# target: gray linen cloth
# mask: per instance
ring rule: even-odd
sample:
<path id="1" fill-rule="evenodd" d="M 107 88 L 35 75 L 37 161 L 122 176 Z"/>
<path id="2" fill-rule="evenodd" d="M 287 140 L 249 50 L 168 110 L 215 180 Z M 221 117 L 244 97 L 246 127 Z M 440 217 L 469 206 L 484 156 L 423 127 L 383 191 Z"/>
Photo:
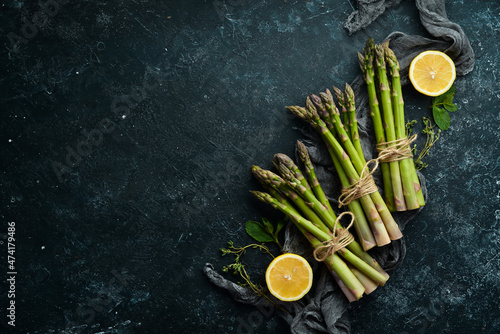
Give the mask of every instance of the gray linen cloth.
<path id="1" fill-rule="evenodd" d="M 396 32 L 390 34 L 387 38 L 400 63 L 402 85 L 408 84 L 408 68 L 412 59 L 421 52 L 430 49 L 444 51 L 455 61 L 457 75 L 464 75 L 472 71 L 474 64 L 474 53 L 468 39 L 460 26 L 447 19 L 444 0 L 415 0 L 416 6 L 419 11 L 421 23 L 434 39 Z M 321 264 L 315 271 L 316 282 L 314 289 L 304 298 L 296 302 L 281 302 L 275 299 L 277 312 L 290 326 L 291 333 L 298 334 L 325 333 L 351 333 L 347 310 L 349 303 L 329 273 Z M 303 141 L 309 150 L 321 183 L 332 199 L 337 198 L 340 187 L 329 157 L 320 140 L 312 131 L 304 134 L 307 138 Z M 372 140 L 373 132 L 369 111 L 368 99 L 363 79 L 360 74 L 351 84 L 356 95 L 358 124 L 366 158 L 370 159 L 377 154 Z M 366 27 L 388 8 L 399 4 L 401 0 L 358 0 L 358 9 L 349 16 L 345 26 L 350 35 Z M 254 305 L 259 309 L 270 308 L 268 301 L 258 296 L 251 290 L 238 285 L 220 275 L 211 264 L 207 263 L 202 270 L 213 284 L 225 290 L 238 302 Z M 370 250 L 371 254 L 389 274 L 404 260 L 406 248 L 404 238 L 385 246 Z M 305 242 L 293 226 L 287 226 L 284 250 L 311 257 L 304 248 Z M 402 231 L 408 222 L 418 214 L 419 210 L 393 214 Z M 427 191 L 424 177 L 419 174 L 425 198 L 427 198 Z M 380 173 L 375 173 L 376 182 L 380 185 Z"/>

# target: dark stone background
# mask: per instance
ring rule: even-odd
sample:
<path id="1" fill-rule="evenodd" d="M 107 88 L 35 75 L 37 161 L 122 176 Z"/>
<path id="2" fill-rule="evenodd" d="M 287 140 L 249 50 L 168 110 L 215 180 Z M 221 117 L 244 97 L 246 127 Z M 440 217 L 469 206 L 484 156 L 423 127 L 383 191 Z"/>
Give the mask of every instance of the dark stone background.
<path id="1" fill-rule="evenodd" d="M 286 333 L 290 331 L 284 320 L 233 301 L 227 294 L 211 285 L 201 272 L 205 261 L 220 269 L 232 260 L 220 256 L 219 250 L 230 239 L 240 246 L 250 242 L 243 229 L 244 221 L 264 216 L 276 220 L 281 216 L 253 200 L 247 191 L 257 187 L 248 170 L 253 164 L 269 167 L 274 152 L 293 154 L 295 142 L 309 127 L 286 112 L 285 105 L 302 104 L 306 94 L 351 81 L 359 74 L 356 55 L 370 35 L 378 42 L 394 30 L 425 35 L 412 0 L 390 9 L 364 31 L 348 36 L 342 25 L 356 5 L 349 1 L 65 1 L 42 10 L 40 1 L 3 1 L 0 11 L 1 192 L 1 328 L 2 333 L 12 329 L 7 323 L 7 223 L 16 222 L 16 328 L 18 333 L 239 333 Z M 464 27 L 478 58 L 473 72 L 456 80 L 458 111 L 452 115 L 451 128 L 442 134 L 427 160 L 429 167 L 423 171 L 430 191 L 427 206 L 406 228 L 407 258 L 385 287 L 353 304 L 349 312 L 354 333 L 498 333 L 500 329 L 500 230 L 499 69 L 500 8 L 497 0 L 447 1 L 448 18 Z M 407 119 L 418 119 L 429 115 L 430 98 L 421 96 L 408 86 L 404 88 Z M 268 259 L 261 254 L 247 256 L 254 279 L 260 281 Z M 26 39 L 14 49 L 12 37 L 25 35 Z M 421 149 L 425 140 L 422 134 L 416 142 Z"/>

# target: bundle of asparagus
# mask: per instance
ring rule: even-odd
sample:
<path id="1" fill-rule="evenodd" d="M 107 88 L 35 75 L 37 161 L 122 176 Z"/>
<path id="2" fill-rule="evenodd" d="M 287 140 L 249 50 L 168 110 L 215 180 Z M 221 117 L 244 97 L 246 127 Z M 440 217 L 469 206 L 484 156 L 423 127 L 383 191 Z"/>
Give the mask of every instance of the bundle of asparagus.
<path id="1" fill-rule="evenodd" d="M 384 285 L 389 276 L 381 267 L 362 247 L 349 232 L 347 228 L 343 228 L 339 221 L 340 216 L 335 214 L 317 178 L 306 147 L 299 141 L 296 145 L 305 170 L 304 174 L 291 158 L 283 154 L 275 154 L 273 162 L 279 174 L 263 169 L 257 166 L 252 166 L 252 172 L 267 192 L 253 191 L 251 193 L 260 200 L 283 212 L 297 227 L 309 241 L 315 250 L 315 257 L 326 264 L 348 300 L 352 302 L 373 291 L 380 285 Z"/>
<path id="2" fill-rule="evenodd" d="M 328 89 L 319 96 L 312 94 L 306 98 L 306 107 L 294 106 L 286 107 L 300 118 L 310 123 L 319 133 L 326 145 L 342 185 L 345 191 L 339 200 L 340 203 L 346 205 L 355 217 L 354 225 L 360 242 L 365 252 L 376 245 L 382 246 L 402 237 L 402 234 L 392 215 L 380 194 L 367 165 L 361 147 L 355 111 L 355 101 L 353 89 L 347 84 L 344 92 L 334 86 L 334 91 L 343 114 L 344 122 L 342 122 L 339 110 L 336 105 L 332 94 Z"/>
<path id="3" fill-rule="evenodd" d="M 389 41 L 377 46 L 371 37 L 366 43 L 362 54 L 358 53 L 359 62 L 367 88 L 371 112 L 378 149 L 380 150 L 381 166 L 385 198 L 386 204 L 390 211 L 401 211 L 417 209 L 425 204 L 419 180 L 415 169 L 409 144 L 411 140 L 407 138 L 405 129 L 404 104 L 401 87 L 398 61 L 394 53 L 389 47 Z M 390 151 L 397 153 L 384 162 L 383 155 L 390 156 Z M 380 109 L 379 100 L 382 107 L 382 113 Z"/>

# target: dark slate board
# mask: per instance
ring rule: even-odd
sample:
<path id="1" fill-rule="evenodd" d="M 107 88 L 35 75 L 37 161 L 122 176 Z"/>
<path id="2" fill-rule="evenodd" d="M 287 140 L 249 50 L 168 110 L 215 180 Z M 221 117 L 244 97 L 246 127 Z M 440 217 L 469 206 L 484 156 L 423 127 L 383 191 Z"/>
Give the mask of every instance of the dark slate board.
<path id="1" fill-rule="evenodd" d="M 243 229 L 244 221 L 264 216 L 277 220 L 280 215 L 254 201 L 247 191 L 258 187 L 248 171 L 253 164 L 270 167 L 273 153 L 293 154 L 294 144 L 309 129 L 285 110 L 287 104 L 302 104 L 307 93 L 352 81 L 359 73 L 355 56 L 370 35 L 378 42 L 394 30 L 424 35 L 412 0 L 390 9 L 367 29 L 349 37 L 342 25 L 354 7 L 350 1 L 135 1 L 81 2 L 60 0 L 51 2 L 5 1 L 0 9 L 1 53 L 0 101 L 1 197 L 1 332 L 12 331 L 5 311 L 13 298 L 8 297 L 7 238 L 8 222 L 15 222 L 15 285 L 16 325 L 17 333 L 288 333 L 288 326 L 272 312 L 264 312 L 236 303 L 209 283 L 201 270 L 206 261 L 221 269 L 231 260 L 220 256 L 219 250 L 229 239 L 240 245 L 250 242 Z M 499 67 L 500 9 L 497 0 L 483 1 L 448 1 L 448 17 L 463 26 L 477 54 L 475 71 L 456 80 L 459 111 L 452 115 L 451 126 L 432 149 L 425 172 L 430 200 L 419 216 L 405 229 L 408 256 L 385 287 L 353 304 L 350 311 L 353 333 L 495 333 L 499 331 L 500 232 Z M 407 118 L 418 119 L 429 114 L 430 99 L 417 94 L 411 87 L 405 87 Z M 265 262 L 260 254 L 248 256 L 254 279 L 261 280 Z M 24 38 L 17 48 L 15 35 Z M 421 148 L 425 139 L 421 135 L 417 142 Z"/>

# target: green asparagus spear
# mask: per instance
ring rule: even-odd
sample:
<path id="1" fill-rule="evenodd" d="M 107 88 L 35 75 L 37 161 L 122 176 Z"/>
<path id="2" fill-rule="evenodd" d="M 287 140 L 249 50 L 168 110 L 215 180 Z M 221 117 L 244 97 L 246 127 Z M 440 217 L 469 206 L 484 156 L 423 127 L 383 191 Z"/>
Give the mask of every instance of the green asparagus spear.
<path id="1" fill-rule="evenodd" d="M 326 206 L 330 210 L 333 212 L 333 209 L 325 193 L 322 188 L 316 175 L 315 169 L 312 162 L 308 151 L 305 145 L 301 141 L 297 141 L 297 150 L 299 157 L 303 164 L 305 168 L 305 173 L 310 184 L 314 194 L 322 204 Z"/>
<path id="2" fill-rule="evenodd" d="M 395 54 L 389 47 L 389 43 L 388 42 L 384 44 L 386 59 L 390 69 L 392 78 L 392 88 L 393 106 L 395 118 L 395 126 L 397 139 L 406 138 L 406 126 L 404 114 L 404 102 L 403 98 L 399 72 L 399 63 Z M 401 176 L 402 178 L 405 198 L 408 209 L 416 209 L 425 204 L 420 184 L 414 168 L 412 168 L 413 162 L 413 158 L 409 158 L 400 161 Z"/>
<path id="3" fill-rule="evenodd" d="M 371 37 L 367 42 L 364 49 L 364 56 L 358 53 L 359 62 L 367 87 L 369 102 L 376 140 L 376 145 L 382 145 L 382 143 L 386 142 L 386 138 L 379 107 L 379 102 L 375 85 L 375 75 L 373 65 L 373 54 L 374 42 Z M 394 194 L 392 188 L 392 181 L 391 181 L 389 164 L 383 161 L 380 165 L 382 176 L 385 202 L 390 212 L 396 211 L 394 201 Z"/>
<path id="4" fill-rule="evenodd" d="M 350 121 L 348 112 L 348 108 L 344 92 L 338 88 L 334 86 L 333 91 L 336 96 L 339 107 L 340 106 L 343 118 L 343 123 L 344 129 L 347 135 L 350 135 Z"/>
<path id="5" fill-rule="evenodd" d="M 383 122 L 387 141 L 391 142 L 396 140 L 394 121 L 390 91 L 386 68 L 385 55 L 383 47 L 379 45 L 375 45 L 374 50 L 374 57 L 376 70 L 380 91 L 383 115 Z M 397 161 L 389 162 L 391 179 L 394 196 L 395 207 L 397 211 L 404 211 L 407 209 L 405 204 L 401 180 L 399 164 Z M 389 147 L 394 144 L 388 144 Z"/>
<path id="6" fill-rule="evenodd" d="M 354 93 L 350 85 L 346 84 L 345 90 L 345 94 L 348 108 L 348 112 L 350 121 L 350 133 L 351 131 L 350 137 L 353 144 L 363 164 L 366 164 L 366 160 L 365 160 L 361 145 L 356 115 L 355 100 Z"/>

